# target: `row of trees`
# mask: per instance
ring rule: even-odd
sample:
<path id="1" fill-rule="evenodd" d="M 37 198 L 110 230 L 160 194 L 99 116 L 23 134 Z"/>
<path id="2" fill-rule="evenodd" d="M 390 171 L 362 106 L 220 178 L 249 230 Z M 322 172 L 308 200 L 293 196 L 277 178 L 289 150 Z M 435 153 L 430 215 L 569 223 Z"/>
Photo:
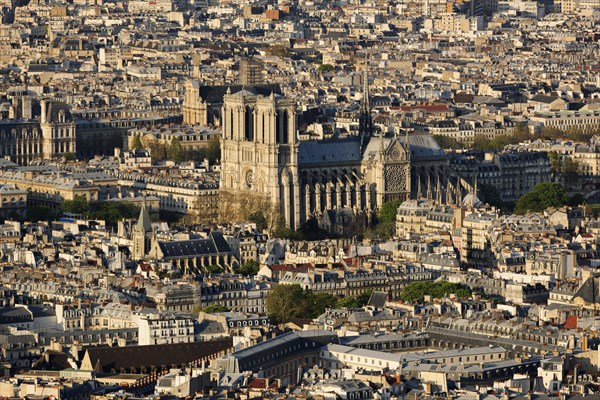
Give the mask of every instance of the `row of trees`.
<path id="1" fill-rule="evenodd" d="M 527 193 L 519 198 L 515 205 L 514 210 L 515 214 L 524 214 L 528 212 L 541 212 L 552 207 L 556 208 L 568 205 L 573 206 L 577 206 L 585 203 L 585 197 L 579 193 L 569 197 L 565 189 L 560 183 L 552 182 L 545 182 L 536 185 L 532 191 Z"/>
<path id="2" fill-rule="evenodd" d="M 327 308 L 339 308 L 343 307 L 352 308 L 356 308 L 364 306 L 368 301 L 371 295 L 370 291 L 357 296 L 350 296 L 339 299 L 328 293 L 315 293 L 303 290 L 301 286 L 296 284 L 292 285 L 282 285 L 280 284 L 271 289 L 266 300 L 266 307 L 269 315 L 274 322 L 279 323 L 284 323 L 288 322 L 294 318 L 315 318 L 324 313 Z"/>
<path id="3" fill-rule="evenodd" d="M 184 149 L 179 139 L 173 137 L 169 145 L 157 140 L 144 140 L 138 135 L 133 138 L 131 145 L 132 149 L 149 149 L 153 161 L 159 161 L 168 160 L 176 162 L 181 162 L 190 160 L 197 161 L 202 161 L 207 158 L 211 163 L 217 162 L 220 158 L 220 144 L 218 136 L 210 139 L 204 148 L 191 150 Z"/>
<path id="4" fill-rule="evenodd" d="M 61 203 L 59 209 L 61 213 L 65 213 L 82 215 L 85 218 L 104 220 L 108 226 L 115 227 L 120 219 L 127 218 L 133 218 L 139 215 L 139 208 L 133 204 L 117 202 L 95 202 L 89 203 L 85 197 L 81 196 L 77 196 L 72 200 L 66 200 Z M 40 218 L 45 220 L 54 219 L 59 216 L 51 212 L 45 218 Z M 30 219 L 34 219 L 31 214 Z"/>
<path id="5" fill-rule="evenodd" d="M 458 298 L 464 298 L 472 296 L 472 291 L 467 287 L 461 284 L 455 283 L 451 283 L 447 281 L 424 281 L 420 282 L 415 282 L 407 284 L 403 289 L 400 295 L 401 299 L 406 302 L 423 301 L 426 294 L 436 298 L 440 298 L 448 296 L 453 293 Z"/>
<path id="6" fill-rule="evenodd" d="M 474 139 L 472 144 L 466 144 L 454 138 L 441 135 L 434 135 L 433 137 L 440 146 L 445 149 L 459 149 L 468 148 L 476 150 L 487 151 L 500 150 L 508 145 L 520 143 L 527 140 L 544 139 L 556 140 L 561 139 L 582 142 L 589 142 L 593 135 L 594 130 L 586 131 L 578 129 L 562 130 L 552 127 L 543 127 L 539 133 L 530 133 L 526 123 L 519 123 L 515 128 L 511 134 L 506 134 L 498 135 L 490 139 L 482 135 L 477 135 Z"/>

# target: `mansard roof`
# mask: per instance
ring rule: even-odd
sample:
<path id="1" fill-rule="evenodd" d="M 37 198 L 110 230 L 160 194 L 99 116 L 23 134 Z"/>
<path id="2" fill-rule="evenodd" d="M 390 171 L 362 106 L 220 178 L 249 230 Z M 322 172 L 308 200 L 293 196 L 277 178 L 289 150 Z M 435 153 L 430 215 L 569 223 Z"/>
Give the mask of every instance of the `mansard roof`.
<path id="1" fill-rule="evenodd" d="M 211 232 L 209 238 L 188 240 L 172 241 L 159 241 L 158 244 L 163 254 L 164 258 L 185 258 L 196 257 L 206 255 L 213 255 L 225 253 L 231 253 L 231 248 L 220 232 Z"/>

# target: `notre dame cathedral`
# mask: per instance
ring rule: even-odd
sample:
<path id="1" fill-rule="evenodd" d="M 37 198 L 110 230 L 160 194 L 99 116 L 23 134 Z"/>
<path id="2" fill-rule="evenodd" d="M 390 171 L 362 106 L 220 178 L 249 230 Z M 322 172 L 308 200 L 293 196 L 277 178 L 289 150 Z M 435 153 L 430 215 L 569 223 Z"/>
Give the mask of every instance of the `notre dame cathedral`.
<path id="1" fill-rule="evenodd" d="M 319 218 L 329 212 L 343 210 L 362 213 L 368 218 L 385 202 L 423 196 L 450 200 L 455 196 L 462 196 L 461 179 L 447 172 L 447 156 L 429 134 L 387 137 L 375 134 L 367 100 L 361 109 L 359 135 L 335 135 L 329 139 L 300 140 L 299 121 L 295 101 L 273 91 L 266 94 L 262 87 L 249 85 L 213 88 L 224 91 L 219 110 L 210 110 L 201 94 L 203 89 L 189 85 L 188 94 L 195 98 L 186 103 L 203 105 L 197 108 L 190 106 L 188 118 L 205 121 L 212 118 L 221 125 L 221 190 L 240 194 L 249 193 L 266 195 L 274 204 L 279 204 L 287 225 L 296 229 L 311 217 Z"/>

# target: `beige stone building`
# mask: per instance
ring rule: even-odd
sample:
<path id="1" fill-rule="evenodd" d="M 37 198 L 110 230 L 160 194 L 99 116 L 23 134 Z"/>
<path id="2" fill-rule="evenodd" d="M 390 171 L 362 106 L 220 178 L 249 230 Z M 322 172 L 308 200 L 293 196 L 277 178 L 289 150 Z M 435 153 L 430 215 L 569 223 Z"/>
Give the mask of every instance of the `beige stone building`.
<path id="1" fill-rule="evenodd" d="M 72 200 L 79 196 L 86 198 L 87 201 L 93 202 L 98 200 L 99 187 L 87 181 L 76 179 L 69 175 L 64 173 L 55 173 L 28 171 L 0 170 L 0 184 L 9 185 L 27 193 L 27 202 L 31 205 L 46 205 L 56 209 L 63 200 Z"/>

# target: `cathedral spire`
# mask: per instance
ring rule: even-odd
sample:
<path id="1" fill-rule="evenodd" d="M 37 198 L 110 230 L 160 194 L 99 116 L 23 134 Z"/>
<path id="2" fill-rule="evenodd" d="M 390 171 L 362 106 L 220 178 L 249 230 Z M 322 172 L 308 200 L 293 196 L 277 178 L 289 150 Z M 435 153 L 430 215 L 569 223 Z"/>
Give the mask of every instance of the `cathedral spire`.
<path id="1" fill-rule="evenodd" d="M 451 204 L 453 203 L 452 194 L 453 189 L 452 188 L 452 184 L 449 179 L 446 188 L 446 202 L 447 204 Z"/>
<path id="2" fill-rule="evenodd" d="M 411 156 L 411 152 L 409 140 L 409 136 L 408 129 L 406 129 L 405 132 L 405 144 L 404 142 L 405 148 L 407 161 L 410 161 Z"/>
<path id="3" fill-rule="evenodd" d="M 427 192 L 426 197 L 428 200 L 432 200 L 433 198 L 431 181 L 431 177 L 428 173 L 427 180 Z"/>
<path id="4" fill-rule="evenodd" d="M 456 197 L 455 204 L 460 206 L 461 204 L 462 199 L 461 186 L 460 178 L 457 179 L 456 192 Z"/>
<path id="5" fill-rule="evenodd" d="M 365 64 L 363 80 L 363 97 L 361 106 L 361 110 L 359 118 L 360 153 L 363 153 L 369 140 L 373 133 L 373 123 L 371 114 L 369 84 L 368 61 L 368 53 L 365 52 Z M 383 134 L 381 139 L 383 141 Z"/>

